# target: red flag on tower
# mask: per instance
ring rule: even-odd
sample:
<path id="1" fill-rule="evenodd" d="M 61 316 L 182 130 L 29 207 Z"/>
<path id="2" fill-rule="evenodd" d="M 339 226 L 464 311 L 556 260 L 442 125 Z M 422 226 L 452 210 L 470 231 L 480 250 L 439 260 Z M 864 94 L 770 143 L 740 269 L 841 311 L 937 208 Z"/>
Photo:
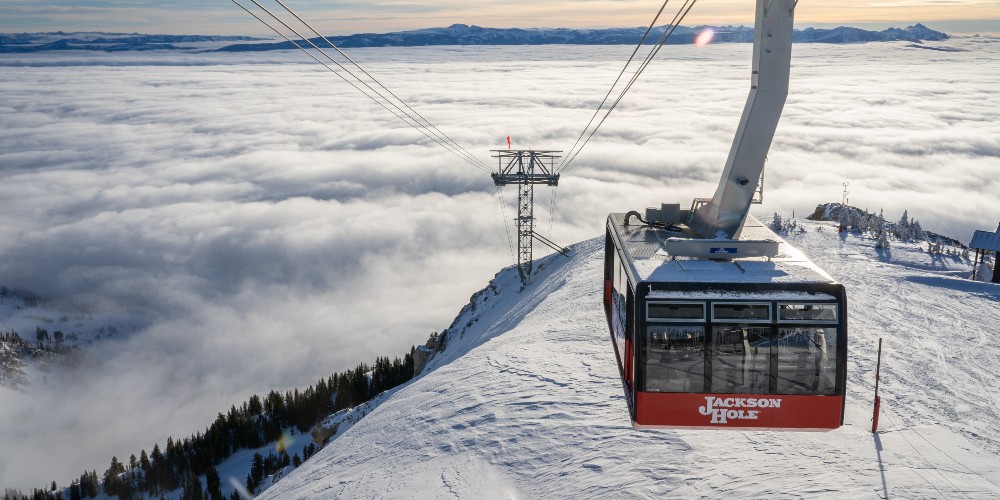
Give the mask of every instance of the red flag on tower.
<path id="1" fill-rule="evenodd" d="M 507 139 L 508 149 L 510 149 L 511 145 L 511 140 L 509 135 L 505 138 Z"/>

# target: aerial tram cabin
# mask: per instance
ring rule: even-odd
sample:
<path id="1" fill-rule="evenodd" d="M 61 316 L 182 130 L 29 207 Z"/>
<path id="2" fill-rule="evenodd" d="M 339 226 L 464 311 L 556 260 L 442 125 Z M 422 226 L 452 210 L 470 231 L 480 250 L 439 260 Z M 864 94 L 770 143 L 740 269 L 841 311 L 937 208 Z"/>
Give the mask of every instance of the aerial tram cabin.
<path id="1" fill-rule="evenodd" d="M 801 253 L 748 214 L 751 204 L 760 200 L 764 164 L 788 93 L 795 0 L 757 0 L 751 90 L 714 198 L 695 199 L 689 210 L 681 210 L 678 202 L 646 210 L 644 220 L 638 212 L 610 213 L 607 222 L 604 282 L 604 306 L 632 422 L 635 427 L 794 429 L 825 430 L 841 427 L 844 415 L 847 356 L 847 307 L 845 289 Z"/>
<path id="2" fill-rule="evenodd" d="M 640 223 L 634 215 L 629 222 L 625 214 L 612 214 L 608 217 L 604 279 L 604 304 L 630 415 L 634 427 L 716 428 L 721 427 L 818 430 L 835 429 L 843 424 L 847 353 L 847 307 L 844 287 L 751 216 L 742 231 L 746 241 L 772 240 L 779 246 L 775 256 L 713 260 L 670 253 L 671 243 L 682 242 L 692 231 L 685 226 L 661 227 Z M 708 253 L 733 251 L 732 242 L 702 240 Z"/>

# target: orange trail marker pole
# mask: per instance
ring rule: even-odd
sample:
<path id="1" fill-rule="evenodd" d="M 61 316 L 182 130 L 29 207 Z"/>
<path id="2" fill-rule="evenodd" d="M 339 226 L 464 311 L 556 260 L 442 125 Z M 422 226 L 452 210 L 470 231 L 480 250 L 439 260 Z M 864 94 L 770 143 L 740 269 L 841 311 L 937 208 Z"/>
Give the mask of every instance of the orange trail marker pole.
<path id="1" fill-rule="evenodd" d="M 882 344 L 882 340 L 880 337 L 878 347 L 876 375 L 876 380 L 875 391 L 874 406 L 872 422 L 872 434 L 877 432 L 880 408 L 880 399 L 878 395 L 878 390 L 880 375 L 881 348 Z"/>

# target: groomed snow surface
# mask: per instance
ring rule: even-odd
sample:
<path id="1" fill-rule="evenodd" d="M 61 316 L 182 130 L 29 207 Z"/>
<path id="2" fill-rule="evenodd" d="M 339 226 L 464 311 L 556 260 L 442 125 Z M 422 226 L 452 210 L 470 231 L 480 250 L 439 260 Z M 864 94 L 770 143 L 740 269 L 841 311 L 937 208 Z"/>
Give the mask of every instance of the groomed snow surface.
<path id="1" fill-rule="evenodd" d="M 420 377 L 388 394 L 367 416 L 335 437 L 322 451 L 264 493 L 265 498 L 644 498 L 681 497 L 1000 498 L 1000 395 L 995 387 L 1000 370 L 1000 285 L 966 281 L 972 267 L 958 258 L 929 256 L 915 245 L 896 243 L 889 256 L 874 249 L 872 240 L 837 233 L 832 223 L 800 222 L 806 230 L 785 237 L 848 287 L 850 346 L 846 425 L 832 432 L 780 432 L 632 430 L 601 305 L 603 236 L 574 246 L 570 258 L 549 257 L 539 261 L 534 283 L 522 291 L 515 270 L 508 268 L 464 310 L 449 333 L 447 349 L 434 357 Z M 883 337 L 882 410 L 879 434 L 870 434 L 877 338 Z"/>

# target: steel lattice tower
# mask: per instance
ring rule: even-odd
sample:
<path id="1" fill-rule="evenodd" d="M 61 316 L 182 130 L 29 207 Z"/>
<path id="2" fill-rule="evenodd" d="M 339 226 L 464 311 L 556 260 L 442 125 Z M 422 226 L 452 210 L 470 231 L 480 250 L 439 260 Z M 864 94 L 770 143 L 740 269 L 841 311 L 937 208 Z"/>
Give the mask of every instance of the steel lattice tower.
<path id="1" fill-rule="evenodd" d="M 537 239 L 543 243 L 561 253 L 565 254 L 565 250 L 534 231 L 533 202 L 534 185 L 558 186 L 559 174 L 555 173 L 555 160 L 559 158 L 561 151 L 517 150 L 493 150 L 493 157 L 498 159 L 498 172 L 490 173 L 496 186 L 504 186 L 514 184 L 518 185 L 518 214 L 516 219 L 518 238 L 518 269 L 523 284 L 528 285 L 532 269 L 532 249 L 533 239 Z"/>

